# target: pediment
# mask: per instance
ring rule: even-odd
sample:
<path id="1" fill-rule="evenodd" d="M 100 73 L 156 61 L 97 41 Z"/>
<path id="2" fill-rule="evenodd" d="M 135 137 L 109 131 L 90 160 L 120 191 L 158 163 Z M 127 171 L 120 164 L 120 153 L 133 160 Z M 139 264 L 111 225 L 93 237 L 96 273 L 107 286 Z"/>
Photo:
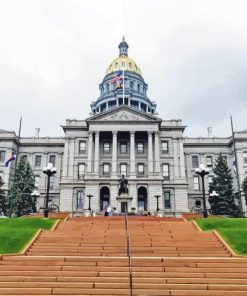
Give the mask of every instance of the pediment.
<path id="1" fill-rule="evenodd" d="M 154 122 L 160 121 L 160 119 L 152 115 L 146 114 L 143 112 L 138 111 L 140 110 L 134 110 L 130 108 L 126 107 L 120 107 L 113 110 L 107 111 L 103 113 L 99 114 L 97 114 L 88 119 L 88 121 L 138 121 L 156 121 Z"/>

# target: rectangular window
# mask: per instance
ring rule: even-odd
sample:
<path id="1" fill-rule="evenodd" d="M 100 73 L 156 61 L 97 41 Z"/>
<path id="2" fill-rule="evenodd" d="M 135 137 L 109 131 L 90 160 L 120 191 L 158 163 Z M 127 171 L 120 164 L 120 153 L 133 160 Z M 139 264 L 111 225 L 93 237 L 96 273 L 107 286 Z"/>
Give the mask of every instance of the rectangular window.
<path id="1" fill-rule="evenodd" d="M 193 186 L 194 190 L 199 190 L 200 189 L 199 186 L 199 177 L 198 176 L 194 176 L 193 180 L 194 184 Z"/>
<path id="2" fill-rule="evenodd" d="M 40 176 L 37 175 L 33 178 L 35 178 L 35 184 L 34 185 L 37 190 L 39 186 L 39 184 Z"/>
<path id="3" fill-rule="evenodd" d="M 55 166 L 56 158 L 56 156 L 54 155 L 50 155 L 49 158 L 49 163 L 50 163 L 54 164 L 52 165 Z"/>
<path id="4" fill-rule="evenodd" d="M 120 164 L 120 173 L 121 177 L 123 174 L 126 178 L 127 174 L 127 165 L 125 164 Z"/>
<path id="5" fill-rule="evenodd" d="M 0 161 L 1 163 L 5 162 L 5 151 L 0 151 Z"/>
<path id="6" fill-rule="evenodd" d="M 85 164 L 79 164 L 78 167 L 78 179 L 83 179 L 85 175 Z"/>
<path id="7" fill-rule="evenodd" d="M 144 175 L 144 164 L 139 164 L 137 165 L 138 175 Z"/>
<path id="8" fill-rule="evenodd" d="M 243 155 L 244 164 L 247 164 L 247 152 L 244 152 Z"/>
<path id="9" fill-rule="evenodd" d="M 55 178 L 56 177 L 52 176 L 50 178 L 50 189 L 54 189 L 54 186 Z"/>
<path id="10" fill-rule="evenodd" d="M 164 191 L 164 208 L 166 209 L 170 209 L 171 207 L 171 199 L 170 192 L 168 191 Z"/>
<path id="11" fill-rule="evenodd" d="M 208 167 L 212 167 L 213 163 L 212 156 L 207 156 L 206 159 L 206 163 Z"/>
<path id="12" fill-rule="evenodd" d="M 40 167 L 41 165 L 41 155 L 36 155 L 35 158 L 35 167 Z"/>
<path id="13" fill-rule="evenodd" d="M 137 153 L 141 153 L 139 154 L 144 153 L 144 143 L 142 142 L 138 142 L 137 145 Z"/>
<path id="14" fill-rule="evenodd" d="M 103 153 L 110 153 L 110 143 L 109 142 L 105 142 L 104 144 L 103 142 Z"/>
<path id="15" fill-rule="evenodd" d="M 80 141 L 79 144 L 79 153 L 85 153 L 86 151 L 86 141 Z"/>
<path id="16" fill-rule="evenodd" d="M 27 155 L 23 155 L 19 157 L 21 158 L 19 159 L 24 159 L 22 160 L 27 161 Z"/>
<path id="17" fill-rule="evenodd" d="M 77 208 L 79 209 L 83 209 L 84 201 L 84 191 L 78 191 L 77 194 Z"/>
<path id="18" fill-rule="evenodd" d="M 199 163 L 198 156 L 194 155 L 192 157 L 192 168 L 198 168 L 199 167 Z"/>
<path id="19" fill-rule="evenodd" d="M 162 153 L 167 153 L 168 151 L 168 142 L 166 141 L 162 141 L 161 143 L 161 147 Z"/>
<path id="20" fill-rule="evenodd" d="M 163 175 L 164 179 L 169 180 L 169 164 L 163 164 L 162 167 Z"/>
<path id="21" fill-rule="evenodd" d="M 103 164 L 103 175 L 109 175 L 110 173 L 110 164 L 106 163 L 108 164 Z"/>
<path id="22" fill-rule="evenodd" d="M 122 154 L 126 154 L 127 152 L 127 143 L 120 143 L 120 153 Z"/>

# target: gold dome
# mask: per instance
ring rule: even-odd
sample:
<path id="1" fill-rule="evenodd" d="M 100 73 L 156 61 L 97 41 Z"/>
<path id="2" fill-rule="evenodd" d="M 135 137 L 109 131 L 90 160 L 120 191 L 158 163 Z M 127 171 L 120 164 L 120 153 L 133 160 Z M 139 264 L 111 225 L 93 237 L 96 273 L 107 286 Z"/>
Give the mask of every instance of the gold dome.
<path id="1" fill-rule="evenodd" d="M 142 75 L 140 69 L 133 59 L 130 58 L 126 55 L 120 55 L 120 56 L 113 60 L 107 69 L 106 74 L 106 75 L 116 71 L 122 70 L 129 71 Z"/>

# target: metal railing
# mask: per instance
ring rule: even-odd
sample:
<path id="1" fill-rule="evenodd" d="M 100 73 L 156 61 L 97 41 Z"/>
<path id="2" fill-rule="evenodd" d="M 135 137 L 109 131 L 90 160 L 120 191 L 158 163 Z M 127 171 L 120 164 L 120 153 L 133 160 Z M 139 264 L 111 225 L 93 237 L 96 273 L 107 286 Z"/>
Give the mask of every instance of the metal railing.
<path id="1" fill-rule="evenodd" d="M 132 265 L 131 248 L 131 244 L 129 231 L 128 224 L 128 217 L 127 208 L 125 208 L 125 225 L 127 241 L 127 253 L 129 269 L 129 284 L 130 296 L 134 295 L 132 293 L 133 280 L 132 282 Z"/>

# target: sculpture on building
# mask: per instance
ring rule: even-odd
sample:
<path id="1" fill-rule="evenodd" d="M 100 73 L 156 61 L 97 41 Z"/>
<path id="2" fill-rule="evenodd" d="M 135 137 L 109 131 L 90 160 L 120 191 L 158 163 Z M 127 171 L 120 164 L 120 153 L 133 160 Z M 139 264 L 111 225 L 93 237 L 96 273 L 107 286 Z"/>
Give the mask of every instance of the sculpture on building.
<path id="1" fill-rule="evenodd" d="M 119 196 L 123 193 L 128 193 L 128 186 L 127 188 L 128 181 L 124 176 L 123 174 L 119 182 L 120 186 L 119 190 L 118 194 L 119 192 Z"/>

